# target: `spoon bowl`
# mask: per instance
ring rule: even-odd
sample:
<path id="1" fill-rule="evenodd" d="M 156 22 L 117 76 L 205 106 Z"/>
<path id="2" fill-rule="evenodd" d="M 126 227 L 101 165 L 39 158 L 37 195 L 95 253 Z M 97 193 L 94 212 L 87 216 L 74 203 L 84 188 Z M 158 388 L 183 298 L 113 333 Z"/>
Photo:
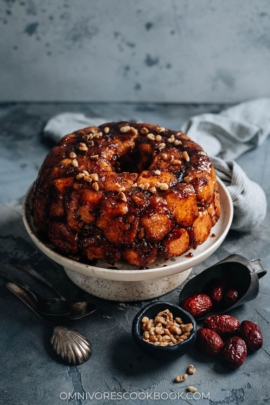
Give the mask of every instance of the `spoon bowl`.
<path id="1" fill-rule="evenodd" d="M 41 313 L 46 315 L 55 316 L 69 316 L 71 313 L 71 305 L 66 301 L 56 298 L 45 299 L 39 296 L 35 293 L 37 298 L 37 310 Z"/>
<path id="2" fill-rule="evenodd" d="M 70 302 L 70 307 L 71 311 L 69 315 L 68 313 L 68 318 L 71 320 L 75 320 L 80 319 L 87 316 L 91 314 L 97 310 L 97 305 L 88 301 L 72 301 L 74 302 Z"/>

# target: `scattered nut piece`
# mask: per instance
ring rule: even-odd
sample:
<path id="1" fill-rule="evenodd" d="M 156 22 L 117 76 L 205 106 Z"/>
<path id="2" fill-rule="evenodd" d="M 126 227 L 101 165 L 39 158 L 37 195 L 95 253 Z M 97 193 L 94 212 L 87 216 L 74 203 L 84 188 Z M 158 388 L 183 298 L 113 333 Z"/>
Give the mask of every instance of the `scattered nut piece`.
<path id="1" fill-rule="evenodd" d="M 187 391 L 194 393 L 198 391 L 197 390 L 196 388 L 192 386 L 188 386 L 187 389 Z"/>
<path id="2" fill-rule="evenodd" d="M 150 186 L 150 184 L 148 183 L 143 183 L 137 186 L 140 188 L 142 189 L 140 190 L 148 190 Z"/>
<path id="3" fill-rule="evenodd" d="M 189 375 L 193 375 L 196 371 L 196 367 L 195 369 L 194 365 L 189 365 L 188 370 L 187 368 L 187 372 Z"/>
<path id="4" fill-rule="evenodd" d="M 156 326 L 155 329 L 155 333 L 156 335 L 160 335 L 164 334 L 164 329 L 163 328 L 159 326 L 160 327 Z"/>
<path id="5" fill-rule="evenodd" d="M 168 138 L 168 142 L 171 143 L 172 143 L 176 140 L 175 139 L 174 135 L 172 135 Z"/>
<path id="6" fill-rule="evenodd" d="M 181 161 L 179 160 L 173 160 L 172 164 L 176 165 L 177 164 L 181 164 Z"/>
<path id="7" fill-rule="evenodd" d="M 159 142 L 160 140 L 161 142 L 162 138 L 160 135 L 156 135 L 155 140 Z"/>
<path id="8" fill-rule="evenodd" d="M 92 178 L 89 176 L 85 176 L 84 179 L 86 182 L 91 183 L 92 182 Z"/>
<path id="9" fill-rule="evenodd" d="M 166 146 L 166 144 L 165 143 L 161 143 L 158 147 L 159 150 L 161 150 L 165 148 Z"/>
<path id="10" fill-rule="evenodd" d="M 119 195 L 120 199 L 126 202 L 127 200 L 126 195 L 122 192 L 120 192 Z"/>
<path id="11" fill-rule="evenodd" d="M 184 150 L 183 155 L 184 159 L 188 162 L 190 161 L 190 158 L 187 152 L 185 151 Z"/>
<path id="12" fill-rule="evenodd" d="M 174 143 L 175 146 L 177 146 L 183 143 L 181 142 L 183 141 L 177 140 L 175 140 Z"/>
<path id="13" fill-rule="evenodd" d="M 130 132 L 134 134 L 135 135 L 139 134 L 138 133 L 137 129 L 133 127 L 130 127 Z"/>
<path id="14" fill-rule="evenodd" d="M 190 332 L 193 328 L 193 327 L 192 323 L 187 323 L 189 324 L 181 325 L 181 328 L 182 332 Z"/>
<path id="15" fill-rule="evenodd" d="M 150 331 L 150 335 L 154 334 L 154 332 L 153 334 L 151 330 L 152 326 L 152 322 L 149 321 L 151 320 L 144 322 L 142 328 L 144 329 L 142 330 L 149 331 Z"/>
<path id="16" fill-rule="evenodd" d="M 171 341 L 175 344 L 177 344 L 177 339 L 175 339 L 175 338 L 172 334 L 171 336 Z"/>
<path id="17" fill-rule="evenodd" d="M 151 187 L 149 190 L 150 192 L 154 194 L 155 192 L 156 194 L 157 189 L 156 191 L 156 187 Z"/>
<path id="18" fill-rule="evenodd" d="M 84 151 L 88 151 L 88 148 L 86 144 L 84 143 L 80 143 L 79 146 L 79 150 Z"/>
<path id="19" fill-rule="evenodd" d="M 90 176 L 89 172 L 87 170 L 83 170 L 83 172 L 86 176 Z"/>
<path id="20" fill-rule="evenodd" d="M 88 146 L 90 147 L 94 146 L 94 141 L 92 140 L 88 142 Z"/>
<path id="21" fill-rule="evenodd" d="M 185 334 L 183 334 L 182 333 L 181 338 L 182 341 L 186 340 L 189 336 Z"/>
<path id="22" fill-rule="evenodd" d="M 94 173 L 89 176 L 91 177 L 93 181 L 97 182 L 99 179 L 99 177 L 97 173 Z"/>
<path id="23" fill-rule="evenodd" d="M 154 141 L 155 139 L 155 138 L 154 134 L 150 133 L 147 135 L 147 137 L 148 139 Z"/>
<path id="24" fill-rule="evenodd" d="M 94 155 L 90 156 L 90 159 L 94 160 L 98 160 L 99 158 L 99 156 L 97 155 Z"/>
<path id="25" fill-rule="evenodd" d="M 76 177 L 77 180 L 80 180 L 85 177 L 85 174 L 83 173 L 78 173 Z"/>
<path id="26" fill-rule="evenodd" d="M 174 325 L 172 325 L 171 327 L 170 325 L 169 331 L 174 334 L 180 335 L 182 334 L 182 330 L 178 327 Z"/>
<path id="27" fill-rule="evenodd" d="M 186 183 L 190 183 L 192 179 L 188 176 L 186 176 L 185 175 L 184 180 Z"/>
<path id="28" fill-rule="evenodd" d="M 122 192 L 120 191 L 125 191 L 126 190 L 125 187 L 120 185 L 121 184 L 115 183 L 115 185 L 117 189 L 117 191 Z"/>
<path id="29" fill-rule="evenodd" d="M 134 183 L 134 185 L 133 183 L 131 187 L 134 188 L 138 186 L 137 183 Z"/>
<path id="30" fill-rule="evenodd" d="M 188 375 L 186 374 L 182 375 L 180 375 L 175 377 L 174 381 L 177 382 L 177 383 L 186 381 L 186 380 L 188 377 Z"/>
<path id="31" fill-rule="evenodd" d="M 206 152 L 202 151 L 200 151 L 199 154 L 202 155 L 206 156 L 207 155 Z"/>
<path id="32" fill-rule="evenodd" d="M 92 188 L 96 191 L 100 190 L 99 189 L 99 186 L 97 182 L 95 182 L 92 184 Z"/>
<path id="33" fill-rule="evenodd" d="M 158 338 L 154 335 L 152 335 L 149 337 L 149 341 L 154 343 L 157 342 L 158 342 Z"/>
<path id="34" fill-rule="evenodd" d="M 128 125 L 124 126 L 120 128 L 120 132 L 124 133 L 128 133 L 126 132 L 130 131 L 130 126 L 126 126 Z"/>
<path id="35" fill-rule="evenodd" d="M 140 131 L 143 135 L 147 135 L 149 132 L 149 130 L 145 127 L 143 127 Z"/>
<path id="36" fill-rule="evenodd" d="M 97 133 L 94 135 L 94 138 L 99 138 L 103 136 L 103 133 L 101 132 Z"/>
<path id="37" fill-rule="evenodd" d="M 150 335 L 149 332 L 145 331 L 143 334 L 143 338 L 148 339 L 149 339 Z"/>
<path id="38" fill-rule="evenodd" d="M 105 127 L 104 129 L 104 133 L 107 134 L 109 133 L 110 129 L 109 127 Z"/>
<path id="39" fill-rule="evenodd" d="M 75 152 L 71 152 L 69 155 L 70 158 L 73 159 L 77 157 L 76 153 Z"/>
<path id="40" fill-rule="evenodd" d="M 161 133 L 166 131 L 167 130 L 163 127 L 158 127 L 157 130 L 157 132 Z"/>
<path id="41" fill-rule="evenodd" d="M 169 187 L 168 184 L 164 183 L 160 183 L 159 186 L 160 190 L 168 190 Z"/>
<path id="42" fill-rule="evenodd" d="M 72 160 L 72 164 L 74 167 L 78 167 L 78 161 L 75 159 Z"/>
<path id="43" fill-rule="evenodd" d="M 167 325 L 167 322 L 164 317 L 157 315 L 155 318 L 155 322 L 158 323 L 162 324 Z"/>
<path id="44" fill-rule="evenodd" d="M 160 170 L 156 170 L 155 169 L 154 174 L 159 175 L 161 174 L 161 171 Z"/>

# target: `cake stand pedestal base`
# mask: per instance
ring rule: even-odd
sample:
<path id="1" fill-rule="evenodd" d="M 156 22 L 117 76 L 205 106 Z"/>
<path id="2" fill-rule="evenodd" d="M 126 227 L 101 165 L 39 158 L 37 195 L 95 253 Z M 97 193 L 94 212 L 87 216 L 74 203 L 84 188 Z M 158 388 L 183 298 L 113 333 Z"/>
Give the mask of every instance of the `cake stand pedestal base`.
<path id="1" fill-rule="evenodd" d="M 85 291 L 97 297 L 113 301 L 124 302 L 143 301 L 159 297 L 170 292 L 182 284 L 189 275 L 192 269 L 191 268 L 185 271 L 166 277 L 156 279 L 141 281 L 120 281 L 91 277 L 65 268 L 66 273 L 73 283 Z"/>

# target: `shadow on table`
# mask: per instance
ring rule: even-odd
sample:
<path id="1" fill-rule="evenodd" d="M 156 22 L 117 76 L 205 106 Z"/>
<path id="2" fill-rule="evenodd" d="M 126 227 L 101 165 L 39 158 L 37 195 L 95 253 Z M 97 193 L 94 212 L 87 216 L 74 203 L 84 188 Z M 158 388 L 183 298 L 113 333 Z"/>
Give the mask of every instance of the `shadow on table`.
<path id="1" fill-rule="evenodd" d="M 141 351 L 136 345 L 131 335 L 125 335 L 114 339 L 110 348 L 112 365 L 114 369 L 118 370 L 122 374 L 126 376 L 127 374 L 131 377 L 136 377 L 137 375 L 141 377 L 144 375 L 151 376 L 151 374 L 156 374 L 158 370 L 162 370 L 167 368 L 169 364 L 174 363 L 174 361 L 179 361 L 179 356 L 170 361 L 162 361 L 156 360 L 148 356 Z"/>

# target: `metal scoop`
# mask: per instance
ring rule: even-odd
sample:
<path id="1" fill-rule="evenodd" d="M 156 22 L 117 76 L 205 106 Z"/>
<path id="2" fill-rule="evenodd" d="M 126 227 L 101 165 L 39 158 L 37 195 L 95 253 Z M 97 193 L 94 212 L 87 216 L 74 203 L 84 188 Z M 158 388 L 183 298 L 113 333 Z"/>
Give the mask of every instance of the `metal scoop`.
<path id="1" fill-rule="evenodd" d="M 233 254 L 222 260 L 216 264 L 208 268 L 187 282 L 180 293 L 179 298 L 180 305 L 187 298 L 195 294 L 203 293 L 207 294 L 210 284 L 216 280 L 224 280 L 230 286 L 234 286 L 239 292 L 239 299 L 231 305 L 222 304 L 221 306 L 214 308 L 202 316 L 195 318 L 199 320 L 211 315 L 224 313 L 243 304 L 256 298 L 259 291 L 259 279 L 263 277 L 267 272 L 262 266 L 259 259 L 249 261 L 249 260 L 237 254 Z"/>

